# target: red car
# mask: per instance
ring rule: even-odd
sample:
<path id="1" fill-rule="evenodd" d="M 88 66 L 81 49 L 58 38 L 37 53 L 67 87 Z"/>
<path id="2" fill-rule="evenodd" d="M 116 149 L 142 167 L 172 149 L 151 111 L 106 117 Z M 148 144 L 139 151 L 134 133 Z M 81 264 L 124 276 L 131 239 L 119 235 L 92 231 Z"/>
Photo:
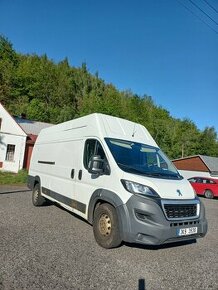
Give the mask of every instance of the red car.
<path id="1" fill-rule="evenodd" d="M 195 191 L 197 195 L 202 195 L 206 197 L 206 198 L 210 198 L 218 197 L 218 179 L 216 179 L 205 177 L 193 177 L 188 179 Z"/>

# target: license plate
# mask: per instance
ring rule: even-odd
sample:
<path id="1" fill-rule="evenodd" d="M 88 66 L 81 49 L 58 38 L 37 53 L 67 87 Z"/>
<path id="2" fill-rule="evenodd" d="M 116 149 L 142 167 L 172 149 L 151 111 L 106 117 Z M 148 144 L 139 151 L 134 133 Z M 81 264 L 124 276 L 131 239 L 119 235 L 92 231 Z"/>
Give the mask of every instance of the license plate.
<path id="1" fill-rule="evenodd" d="M 183 236 L 195 234 L 197 233 L 197 227 L 191 227 L 189 228 L 182 228 L 177 230 L 177 235 L 179 236 Z"/>

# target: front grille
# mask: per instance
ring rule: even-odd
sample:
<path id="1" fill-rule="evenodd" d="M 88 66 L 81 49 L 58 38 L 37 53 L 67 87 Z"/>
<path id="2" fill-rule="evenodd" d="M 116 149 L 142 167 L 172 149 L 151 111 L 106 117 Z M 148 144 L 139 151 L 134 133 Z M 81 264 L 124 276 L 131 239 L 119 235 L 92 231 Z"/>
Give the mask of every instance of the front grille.
<path id="1" fill-rule="evenodd" d="M 179 219 L 188 218 L 192 218 L 197 216 L 197 204 L 164 204 L 164 210 L 166 215 L 168 219 Z"/>

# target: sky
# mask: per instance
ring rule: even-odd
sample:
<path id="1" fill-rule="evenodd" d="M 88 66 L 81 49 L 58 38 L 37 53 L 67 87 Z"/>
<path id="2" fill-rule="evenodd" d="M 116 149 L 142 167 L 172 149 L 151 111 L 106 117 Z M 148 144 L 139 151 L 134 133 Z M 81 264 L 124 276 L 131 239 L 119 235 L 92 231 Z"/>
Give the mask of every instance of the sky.
<path id="1" fill-rule="evenodd" d="M 90 0 L 0 0 L 0 33 L 8 38 L 17 52 L 40 55 L 45 54 L 57 63 L 67 57 L 71 65 L 78 67 L 85 62 L 91 73 L 98 72 L 100 77 L 108 83 L 112 83 L 120 90 L 129 90 L 141 96 L 146 95 L 151 96 L 155 104 L 169 111 L 171 116 L 180 119 L 188 118 L 193 121 L 200 130 L 213 126 L 218 133 L 218 0 L 212 0 Z M 196 6 L 200 6 L 201 12 Z"/>

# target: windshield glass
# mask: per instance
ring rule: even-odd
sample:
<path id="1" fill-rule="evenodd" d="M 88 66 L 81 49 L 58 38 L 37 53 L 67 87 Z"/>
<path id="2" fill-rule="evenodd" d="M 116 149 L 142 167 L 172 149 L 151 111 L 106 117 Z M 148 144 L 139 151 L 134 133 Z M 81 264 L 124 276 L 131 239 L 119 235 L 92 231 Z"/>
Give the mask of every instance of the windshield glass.
<path id="1" fill-rule="evenodd" d="M 135 142 L 124 140 L 117 139 L 105 138 L 107 144 L 116 162 L 120 168 L 124 171 L 132 173 L 144 175 L 152 177 L 164 178 L 175 179 L 180 179 L 182 178 L 174 166 L 171 162 L 162 151 L 158 148 L 143 144 Z"/>

